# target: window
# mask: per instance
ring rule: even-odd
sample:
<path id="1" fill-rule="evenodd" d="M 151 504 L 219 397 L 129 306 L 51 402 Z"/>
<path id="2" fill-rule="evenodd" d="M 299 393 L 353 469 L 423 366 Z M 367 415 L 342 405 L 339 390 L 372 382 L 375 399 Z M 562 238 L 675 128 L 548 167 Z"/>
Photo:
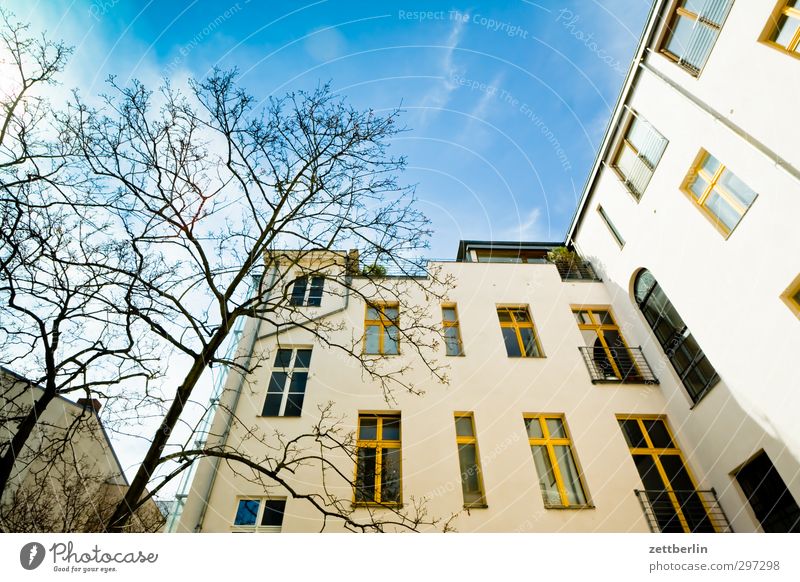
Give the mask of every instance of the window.
<path id="1" fill-rule="evenodd" d="M 613 238 L 620 248 L 623 248 L 625 244 L 623 237 L 613 224 L 608 216 L 602 206 L 598 205 L 597 211 L 605 225 L 609 230 Z"/>
<path id="2" fill-rule="evenodd" d="M 300 416 L 307 383 L 312 349 L 308 348 L 295 349 L 289 348 L 279 348 L 274 361 L 267 394 L 261 416 Z"/>
<path id="3" fill-rule="evenodd" d="M 545 507 L 587 507 L 588 503 L 581 477 L 573 452 L 563 414 L 553 415 L 526 415 L 524 419 L 535 466 L 538 476 Z"/>
<path id="4" fill-rule="evenodd" d="M 250 498 L 238 500 L 233 526 L 234 531 L 243 532 L 280 532 L 285 512 L 286 500 L 282 499 Z"/>
<path id="5" fill-rule="evenodd" d="M 469 413 L 456 413 L 455 418 L 456 438 L 461 474 L 462 493 L 465 507 L 485 507 L 486 504 L 476 436 L 475 432 L 473 415 Z"/>
<path id="6" fill-rule="evenodd" d="M 442 305 L 443 322 L 446 352 L 446 356 L 463 356 L 464 354 L 456 305 L 454 304 Z"/>
<path id="7" fill-rule="evenodd" d="M 399 306 L 397 303 L 366 305 L 364 353 L 369 354 L 394 355 L 399 354 L 399 336 L 398 332 L 399 312 Z"/>
<path id="8" fill-rule="evenodd" d="M 653 173 L 661 158 L 667 145 L 667 141 L 655 128 L 642 118 L 631 111 L 624 134 L 611 166 L 620 176 L 628 189 L 636 199 L 640 199 L 651 178 Z"/>
<path id="9" fill-rule="evenodd" d="M 731 233 L 758 195 L 707 151 L 701 150 L 692 168 L 685 179 L 682 187 L 683 191 L 726 238 Z"/>
<path id="10" fill-rule="evenodd" d="M 357 456 L 355 494 L 355 503 L 401 504 L 401 435 L 400 416 L 396 414 L 360 414 L 358 422 Z"/>
<path id="11" fill-rule="evenodd" d="M 572 309 L 585 343 L 589 350 L 585 350 L 584 354 L 591 366 L 592 377 L 600 381 L 622 381 L 629 382 L 644 381 L 635 358 L 628 347 L 608 307 L 573 307 Z"/>
<path id="12" fill-rule="evenodd" d="M 726 18 L 733 0 L 679 0 L 670 19 L 665 39 L 661 47 L 662 53 L 676 62 L 691 74 L 697 76 L 705 64 Z"/>
<path id="13" fill-rule="evenodd" d="M 311 277 L 310 286 L 309 283 L 309 277 L 302 276 L 295 279 L 290 300 L 290 304 L 294 306 L 321 306 L 324 283 L 324 277 L 320 276 Z"/>
<path id="14" fill-rule="evenodd" d="M 634 284 L 635 300 L 687 391 L 693 402 L 697 403 L 719 380 L 717 373 L 700 348 L 697 342 L 676 310 L 660 286 L 649 271 L 643 270 L 638 274 Z"/>
<path id="15" fill-rule="evenodd" d="M 781 0 L 778 4 L 761 38 L 768 44 L 800 59 L 800 0 Z"/>
<path id="16" fill-rule="evenodd" d="M 735 478 L 745 495 L 764 531 L 768 533 L 800 533 L 800 509 L 797 503 L 788 490 L 785 483 L 764 451 L 760 451 L 757 455 L 734 473 Z"/>
<path id="17" fill-rule="evenodd" d="M 800 275 L 798 275 L 781 296 L 781 298 L 797 317 L 800 318 Z"/>
<path id="18" fill-rule="evenodd" d="M 634 416 L 624 415 L 617 418 L 643 484 L 652 515 L 658 525 L 661 532 L 668 533 L 693 532 L 713 532 L 717 531 L 708 513 L 708 509 L 698 493 L 694 482 L 685 464 L 680 450 L 673 438 L 664 418 L 659 416 Z"/>
<path id="19" fill-rule="evenodd" d="M 496 308 L 508 357 L 544 357 L 537 338 L 532 320 L 527 306 L 500 307 Z"/>

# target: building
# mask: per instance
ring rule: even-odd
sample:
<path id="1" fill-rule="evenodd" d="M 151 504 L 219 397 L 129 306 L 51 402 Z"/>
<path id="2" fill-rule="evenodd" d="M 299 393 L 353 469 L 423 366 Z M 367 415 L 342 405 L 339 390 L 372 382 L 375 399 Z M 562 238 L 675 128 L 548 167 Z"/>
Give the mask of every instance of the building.
<path id="1" fill-rule="evenodd" d="M 250 321 L 240 344 L 240 357 L 265 354 L 265 365 L 245 377 L 231 373 L 210 431 L 210 445 L 224 444 L 256 457 L 266 441 L 252 436 L 276 430 L 287 438 L 313 430 L 318 411 L 333 399 L 345 427 L 355 435 L 354 458 L 343 455 L 332 460 L 343 478 L 323 482 L 319 468 L 300 466 L 286 485 L 348 501 L 355 520 L 427 499 L 427 512 L 445 518 L 457 531 L 800 531 L 800 431 L 800 371 L 793 365 L 800 343 L 800 239 L 795 223 L 800 207 L 800 125 L 790 106 L 800 95 L 800 7 L 795 1 L 709 0 L 702 2 L 656 0 L 611 122 L 564 243 L 461 241 L 456 260 L 433 265 L 455 283 L 443 299 L 426 295 L 421 286 L 388 277 L 384 293 L 353 295 L 336 287 L 336 269 L 350 269 L 346 252 L 315 258 L 286 274 L 287 300 L 310 320 L 327 319 L 343 344 L 350 340 L 368 356 L 395 363 L 410 357 L 397 333 L 408 305 L 425 306 L 444 334 L 439 348 L 448 365 L 449 386 L 433 388 L 430 371 L 410 366 L 403 378 L 428 389 L 423 396 L 396 392 L 388 404 L 378 384 L 297 326 L 279 334 Z M 294 498 L 283 488 L 248 477 L 233 464 L 206 458 L 180 496 L 173 531 L 310 531 L 343 529 L 337 519 L 328 523 L 307 500 Z M 589 263 L 548 262 L 547 253 L 565 245 Z"/>
<path id="2" fill-rule="evenodd" d="M 22 453 L 17 459 L 7 488 L 0 504 L 0 530 L 7 532 L 51 533 L 56 532 L 100 532 L 112 511 L 127 489 L 128 483 L 121 465 L 99 416 L 101 405 L 97 399 L 80 399 L 74 401 L 59 396 L 50 403 L 41 416 Z M 0 419 L 0 451 L 4 450 L 13 437 L 15 425 L 41 395 L 43 388 L 7 369 L 0 367 Z M 151 499 L 138 510 L 131 523 L 131 532 L 154 532 L 163 525 L 164 516 Z"/>

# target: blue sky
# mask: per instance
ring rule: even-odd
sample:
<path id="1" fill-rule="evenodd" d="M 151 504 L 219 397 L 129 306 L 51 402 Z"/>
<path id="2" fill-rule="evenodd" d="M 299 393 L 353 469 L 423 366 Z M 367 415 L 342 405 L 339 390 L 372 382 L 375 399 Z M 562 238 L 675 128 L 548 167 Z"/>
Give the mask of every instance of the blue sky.
<path id="1" fill-rule="evenodd" d="M 416 185 L 421 208 L 432 220 L 435 232 L 429 256 L 452 259 L 459 239 L 562 240 L 601 138 L 650 7 L 650 0 L 513 0 L 505 2 L 400 2 L 325 0 L 310 2 L 222 1 L 12 0 L 6 4 L 21 18 L 76 47 L 63 81 L 65 90 L 74 86 L 89 95 L 102 91 L 105 78 L 113 72 L 121 81 L 138 78 L 154 86 L 164 74 L 173 79 L 202 76 L 215 66 L 240 68 L 242 84 L 259 99 L 328 82 L 358 107 L 386 110 L 402 105 L 405 110 L 402 119 L 409 130 L 396 140 L 393 151 L 407 155 L 408 169 L 402 179 Z"/>

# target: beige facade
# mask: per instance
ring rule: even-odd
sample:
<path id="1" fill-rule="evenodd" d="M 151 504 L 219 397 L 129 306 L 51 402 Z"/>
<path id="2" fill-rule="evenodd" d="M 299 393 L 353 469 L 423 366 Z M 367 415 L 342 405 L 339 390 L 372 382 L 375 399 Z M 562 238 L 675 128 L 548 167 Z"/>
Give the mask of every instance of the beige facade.
<path id="1" fill-rule="evenodd" d="M 800 527 L 794 520 L 800 493 L 800 434 L 795 426 L 800 415 L 800 374 L 793 363 L 800 341 L 800 323 L 792 299 L 800 267 L 796 217 L 800 211 L 800 155 L 797 118 L 790 106 L 800 95 L 799 61 L 772 41 L 785 3 L 713 0 L 706 3 L 702 33 L 677 38 L 690 13 L 675 11 L 677 2 L 656 1 L 639 50 L 567 238 L 603 279 L 563 279 L 553 264 L 526 258 L 556 245 L 462 242 L 457 261 L 435 264 L 456 283 L 444 299 L 430 300 L 418 285 L 408 285 L 406 301 L 426 308 L 431 322 L 442 322 L 441 303 L 456 305 L 464 355 L 448 356 L 442 341 L 435 356 L 448 367 L 449 384 L 434 383 L 423 367 L 414 366 L 404 377 L 425 390 L 424 396 L 399 393 L 388 404 L 379 385 L 366 377 L 359 366 L 297 328 L 276 335 L 249 321 L 239 353 L 264 355 L 264 365 L 245 377 L 232 373 L 221 398 L 237 417 L 227 431 L 230 414 L 218 412 L 211 432 L 228 446 L 260 456 L 251 432 L 301 434 L 313 427 L 319 408 L 332 400 L 348 431 L 356 433 L 359 413 L 400 413 L 400 497 L 405 508 L 424 498 L 428 514 L 448 520 L 457 531 L 728 531 L 780 531 Z M 321 514 L 306 501 L 292 498 L 281 486 L 256 484 L 232 464 L 205 460 L 200 462 L 175 529 L 179 531 L 318 531 L 324 527 Z M 263 415 L 275 355 L 280 347 L 313 349 L 300 417 Z M 544 414 L 565 421 L 569 442 L 583 495 L 576 503 L 565 503 L 564 471 L 548 477 L 535 457 L 542 441 L 526 429 L 525 417 Z M 302 307 L 308 316 L 330 318 L 339 342 L 359 342 L 366 332 L 364 300 L 328 286 L 319 306 Z M 537 335 L 537 357 L 509 357 L 497 308 L 527 306 Z M 684 325 L 668 338 L 659 337 L 645 314 L 650 298 L 636 297 L 635 282 L 646 268 Z M 476 443 L 480 461 L 481 503 L 465 504 L 458 445 Z M 255 522 L 266 513 L 266 499 L 286 500 L 279 526 L 236 525 L 242 501 L 254 500 Z M 622 433 L 621 419 L 639 416 L 632 426 L 668 424 L 672 438 L 654 434 L 635 444 Z M 311 465 L 292 475 L 292 484 L 306 492 L 323 493 L 319 469 Z M 619 330 L 604 328 L 617 347 L 597 344 L 590 323 L 611 312 Z M 353 483 L 334 479 L 326 485 L 339 499 L 354 500 Z M 472 414 L 474 434 L 457 436 L 455 416 Z M 344 476 L 355 474 L 354 459 L 344 455 L 336 460 Z M 383 356 L 388 367 L 412 356 L 400 343 L 400 355 Z M 692 179 L 706 163 L 711 170 L 708 185 Z M 579 329 L 576 308 L 594 312 Z M 715 197 L 738 197 L 727 211 Z M 630 135 L 631 120 L 640 120 L 643 133 Z M 367 517 L 368 509 L 355 506 L 354 519 Z M 343 528 L 334 519 L 325 525 L 326 532 Z M 691 344 L 691 362 L 678 361 Z M 620 158 L 623 147 L 630 147 L 634 157 Z M 710 153 L 725 169 L 701 155 Z M 559 482 L 548 492 L 547 479 Z"/>

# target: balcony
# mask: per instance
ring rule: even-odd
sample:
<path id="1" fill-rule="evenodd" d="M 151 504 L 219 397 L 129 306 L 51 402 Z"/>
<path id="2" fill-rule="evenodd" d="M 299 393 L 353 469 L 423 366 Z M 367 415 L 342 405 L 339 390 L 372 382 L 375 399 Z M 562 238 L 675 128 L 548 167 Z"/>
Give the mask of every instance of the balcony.
<path id="1" fill-rule="evenodd" d="M 553 263 L 556 267 L 561 277 L 562 281 L 601 281 L 591 265 L 587 260 L 580 263 Z"/>
<path id="2" fill-rule="evenodd" d="M 733 529 L 720 505 L 714 489 L 708 490 L 635 490 L 651 531 L 655 533 L 732 533 Z"/>
<path id="3" fill-rule="evenodd" d="M 650 384 L 660 384 L 645 358 L 641 348 L 625 347 L 606 347 L 599 344 L 592 347 L 578 347 L 581 353 L 588 369 L 593 384 L 602 383 Z"/>

